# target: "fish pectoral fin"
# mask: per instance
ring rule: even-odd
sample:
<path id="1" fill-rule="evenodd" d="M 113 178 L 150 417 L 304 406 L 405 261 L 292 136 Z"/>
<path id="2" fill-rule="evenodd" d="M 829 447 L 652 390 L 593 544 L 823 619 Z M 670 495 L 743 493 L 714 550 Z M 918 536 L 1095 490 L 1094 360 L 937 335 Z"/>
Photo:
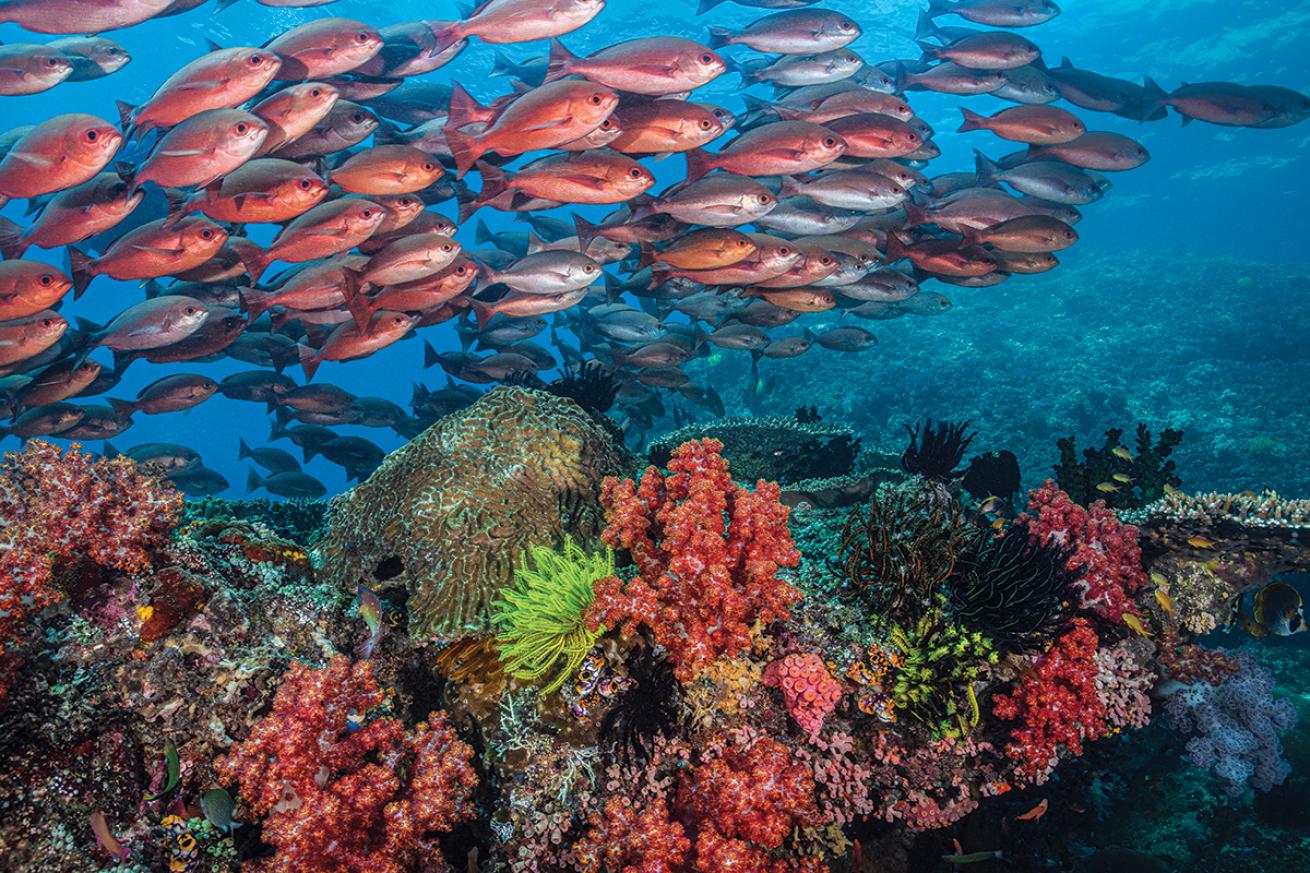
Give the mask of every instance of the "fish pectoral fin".
<path id="1" fill-rule="evenodd" d="M 200 155 L 205 154 L 209 154 L 211 150 L 195 149 L 172 149 L 160 151 L 156 154 L 168 157 L 180 157 Z"/>
<path id="2" fill-rule="evenodd" d="M 22 163 L 36 170 L 46 170 L 54 167 L 63 159 L 59 157 L 50 157 L 30 152 L 11 150 L 8 154 L 8 159 Z"/>
<path id="3" fill-rule="evenodd" d="M 605 180 L 594 176 L 582 174 L 573 175 L 569 174 L 562 174 L 559 178 L 578 186 L 597 191 L 604 190 L 606 187 Z"/>

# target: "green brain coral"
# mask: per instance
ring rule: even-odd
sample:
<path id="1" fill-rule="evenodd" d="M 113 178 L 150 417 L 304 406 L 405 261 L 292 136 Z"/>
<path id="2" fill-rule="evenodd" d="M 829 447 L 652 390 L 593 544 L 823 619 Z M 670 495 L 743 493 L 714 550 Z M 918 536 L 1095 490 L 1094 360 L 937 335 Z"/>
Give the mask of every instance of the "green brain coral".
<path id="1" fill-rule="evenodd" d="M 515 569 L 513 583 L 505 588 L 491 605 L 491 618 L 501 659 L 507 672 L 516 678 L 533 681 L 552 676 L 542 693 L 550 693 L 560 688 L 577 669 L 600 635 L 587 630 L 584 617 L 594 598 L 593 581 L 615 574 L 613 550 L 607 548 L 604 553 L 588 554 L 566 535 L 561 551 L 544 546 L 530 546 Z"/>

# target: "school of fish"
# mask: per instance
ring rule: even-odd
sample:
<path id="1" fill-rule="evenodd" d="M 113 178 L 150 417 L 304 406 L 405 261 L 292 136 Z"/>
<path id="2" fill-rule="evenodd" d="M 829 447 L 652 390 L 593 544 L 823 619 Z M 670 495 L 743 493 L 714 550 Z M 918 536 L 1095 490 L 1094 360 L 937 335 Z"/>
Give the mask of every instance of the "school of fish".
<path id="1" fill-rule="evenodd" d="M 1105 195 L 1111 173 L 1139 168 L 1150 156 L 1134 139 L 1094 128 L 1095 112 L 1149 122 L 1168 115 L 1232 127 L 1281 128 L 1310 118 L 1310 97 L 1276 86 L 1202 81 L 1168 91 L 1048 60 L 1022 32 L 1061 13 L 1051 0 L 932 0 L 917 28 L 922 57 L 873 63 L 850 48 L 863 31 L 853 18 L 805 0 L 731 0 L 760 12 L 748 27 L 705 26 L 703 40 L 653 35 L 582 54 L 569 49 L 570 36 L 603 13 L 605 0 L 489 0 L 456 20 L 373 24 L 322 16 L 257 46 L 218 47 L 185 63 L 140 105 L 119 104 L 117 123 L 85 113 L 35 118 L 0 135 L 0 205 L 26 200 L 24 217 L 0 222 L 0 402 L 7 436 L 117 439 L 138 415 L 176 413 L 216 397 L 264 404 L 274 419 L 272 434 L 363 478 L 384 456 L 375 442 L 331 430 L 344 423 L 391 428 L 406 438 L 475 398 L 484 385 L 599 363 L 618 377 L 617 414 L 628 432 L 647 432 L 671 395 L 724 414 L 714 386 L 695 384 L 685 365 L 717 348 L 751 355 L 752 363 L 824 350 L 859 353 L 878 345 L 867 324 L 908 315 L 939 316 L 952 306 L 941 285 L 980 288 L 1058 267 L 1058 252 L 1076 243 L 1080 209 Z M 0 45 L 0 95 L 26 95 L 119 72 L 132 58 L 106 33 L 196 8 L 207 0 L 0 0 L 0 20 L 32 32 L 32 43 Z M 459 334 L 461 352 L 425 347 L 425 363 L 447 373 L 446 388 L 416 388 L 409 408 L 313 380 L 323 362 L 349 362 L 448 321 Z M 919 92 L 996 96 L 1014 105 L 987 116 L 961 106 L 961 132 L 978 131 L 975 172 L 928 175 L 940 148 L 907 100 Z M 246 486 L 286 497 L 321 497 L 327 490 L 285 449 L 241 442 L 240 456 L 256 463 Z M 503 94 L 484 104 L 437 71 L 475 44 L 531 44 L 520 60 L 494 48 Z M 143 443 L 127 454 L 159 465 L 189 494 L 217 494 L 230 484 L 184 444 Z M 156 379 L 130 400 L 109 397 L 129 364 L 211 362 L 228 357 L 253 367 L 218 381 L 199 372 Z M 103 325 L 67 314 L 106 277 L 140 284 L 142 293 Z M 699 101 L 696 91 L 726 75 L 741 77 L 740 106 Z M 657 191 L 654 170 L 667 157 L 686 166 L 677 183 Z M 841 319 L 820 330 L 789 327 L 801 314 L 831 311 Z M 513 213 L 524 232 L 492 231 L 487 212 Z M 249 239 L 250 225 L 280 227 L 267 246 Z M 259 0 L 268 7 L 321 6 L 324 0 Z M 478 249 L 466 250 L 453 235 L 472 224 Z M 769 390 L 754 366 L 747 397 Z M 599 205 L 610 213 L 591 221 L 576 213 Z M 702 0 L 699 15 L 726 0 Z"/>

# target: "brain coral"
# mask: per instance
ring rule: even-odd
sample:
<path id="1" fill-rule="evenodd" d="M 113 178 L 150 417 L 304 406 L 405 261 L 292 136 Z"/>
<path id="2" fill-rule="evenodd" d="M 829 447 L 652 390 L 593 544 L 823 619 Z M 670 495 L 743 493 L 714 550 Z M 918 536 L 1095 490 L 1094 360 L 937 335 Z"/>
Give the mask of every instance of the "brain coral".
<path id="1" fill-rule="evenodd" d="M 390 580 L 384 584 L 407 586 L 410 636 L 449 640 L 489 630 L 489 603 L 512 577 L 515 560 L 528 545 L 559 545 L 567 533 L 582 543 L 594 539 L 605 522 L 596 498 L 602 477 L 623 472 L 625 453 L 613 444 L 606 431 L 571 400 L 524 388 L 500 386 L 465 409 L 440 420 L 407 445 L 390 454 L 368 480 L 332 500 L 327 531 L 317 548 L 326 577 L 353 591 L 359 580 Z"/>

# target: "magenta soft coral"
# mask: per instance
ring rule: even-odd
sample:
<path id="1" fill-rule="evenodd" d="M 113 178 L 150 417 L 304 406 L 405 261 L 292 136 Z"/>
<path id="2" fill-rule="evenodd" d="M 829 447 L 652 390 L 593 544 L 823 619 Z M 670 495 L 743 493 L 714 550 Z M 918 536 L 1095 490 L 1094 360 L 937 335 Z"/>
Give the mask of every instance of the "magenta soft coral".
<path id="1" fill-rule="evenodd" d="M 639 573 L 627 583 L 614 576 L 595 582 L 595 600 L 587 616 L 591 629 L 620 627 L 628 635 L 643 626 L 667 652 L 679 679 L 689 681 L 714 658 L 738 654 L 750 646 L 753 624 L 788 618 L 788 607 L 802 595 L 776 575 L 780 567 L 796 565 L 800 559 L 787 528 L 788 509 L 781 503 L 778 484 L 760 481 L 753 493 L 735 485 L 719 441 L 710 439 L 685 443 L 674 452 L 667 476 L 652 465 L 638 483 L 609 477 L 602 485 L 601 500 L 609 515 L 604 541 L 630 553 Z"/>
<path id="2" fill-rule="evenodd" d="M 478 779 L 471 766 L 472 749 L 458 739 L 443 713 L 434 713 L 410 732 L 395 718 L 370 716 L 386 699 L 373 676 L 370 662 L 353 663 L 337 655 L 322 669 L 294 663 L 276 694 L 272 711 L 255 725 L 247 739 L 213 764 L 223 782 L 236 784 L 251 814 L 263 817 L 262 838 L 278 850 L 259 870 L 293 870 L 318 873 L 405 873 L 436 850 L 436 836 L 475 816 L 471 796 Z"/>
<path id="3" fill-rule="evenodd" d="M 1147 583 L 1138 542 L 1138 528 L 1125 524 L 1100 500 L 1085 508 L 1078 505 L 1050 479 L 1029 493 L 1029 513 L 1022 516 L 1032 533 L 1039 538 L 1073 546 L 1075 550 L 1068 563 L 1069 570 L 1082 570 L 1081 580 L 1075 583 L 1080 592 L 1081 606 L 1110 623 L 1120 622 L 1124 613 L 1137 614 L 1137 607 L 1130 597 Z"/>
<path id="4" fill-rule="evenodd" d="M 1070 629 L 1035 661 L 1032 676 L 1021 681 L 1011 695 L 998 694 L 993 697 L 993 712 L 1000 720 L 1018 720 L 1005 753 L 1016 764 L 1018 777 L 1028 781 L 1042 783 L 1056 765 L 1061 746 L 1074 756 L 1082 755 L 1084 742 L 1101 736 L 1107 731 L 1105 707 L 1098 693 L 1097 635 L 1086 619 L 1075 619 Z"/>
<path id="5" fill-rule="evenodd" d="M 149 565 L 151 551 L 165 542 L 175 525 L 184 499 L 180 492 L 125 458 L 106 460 L 84 453 L 76 443 L 64 451 L 48 442 L 32 440 L 20 451 L 6 452 L 0 466 L 0 652 L 20 637 L 30 617 L 63 596 L 53 581 L 53 568 L 57 562 L 81 557 L 112 569 L 135 573 Z"/>

